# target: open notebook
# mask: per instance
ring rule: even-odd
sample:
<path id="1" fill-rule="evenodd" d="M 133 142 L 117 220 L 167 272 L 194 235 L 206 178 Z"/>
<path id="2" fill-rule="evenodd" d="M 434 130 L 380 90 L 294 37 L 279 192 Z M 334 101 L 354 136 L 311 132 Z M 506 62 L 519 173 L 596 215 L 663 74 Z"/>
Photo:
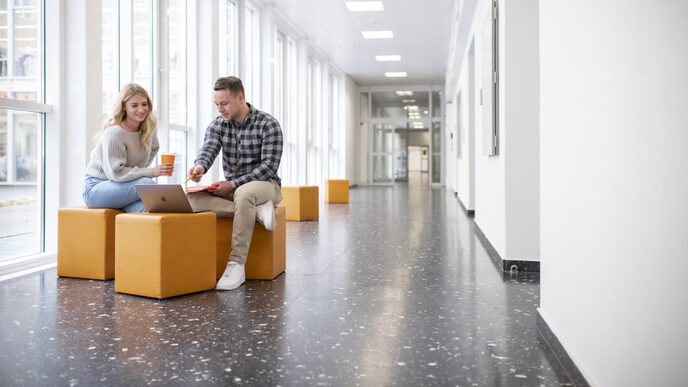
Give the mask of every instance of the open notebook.
<path id="1" fill-rule="evenodd" d="M 187 193 L 195 192 L 199 192 L 204 190 L 217 188 L 219 186 L 216 184 L 210 184 L 212 185 L 204 186 L 197 186 L 187 187 L 186 190 Z"/>

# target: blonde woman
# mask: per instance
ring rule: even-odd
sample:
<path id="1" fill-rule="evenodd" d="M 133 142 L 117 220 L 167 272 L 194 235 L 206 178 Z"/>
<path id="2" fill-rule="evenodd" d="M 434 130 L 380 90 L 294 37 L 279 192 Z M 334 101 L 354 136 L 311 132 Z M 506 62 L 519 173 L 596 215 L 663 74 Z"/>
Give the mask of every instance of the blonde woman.
<path id="1" fill-rule="evenodd" d="M 97 143 L 90 155 L 90 161 L 87 167 L 83 198 L 88 208 L 110 208 L 121 209 L 126 212 L 145 212 L 146 210 L 135 188 L 135 184 L 156 184 L 152 178 L 172 172 L 172 164 L 162 164 L 152 168 L 148 167 L 156 157 L 159 147 L 156 129 L 157 120 L 152 113 L 152 102 L 146 90 L 137 84 L 127 84 L 122 89 L 116 99 L 112 115 L 104 122 L 102 130 L 96 135 Z"/>

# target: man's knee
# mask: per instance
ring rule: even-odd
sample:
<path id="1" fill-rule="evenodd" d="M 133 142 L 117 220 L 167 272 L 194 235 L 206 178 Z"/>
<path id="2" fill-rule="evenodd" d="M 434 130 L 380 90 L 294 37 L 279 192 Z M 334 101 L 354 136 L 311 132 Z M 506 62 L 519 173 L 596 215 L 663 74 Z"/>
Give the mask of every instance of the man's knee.
<path id="1" fill-rule="evenodd" d="M 246 186 L 248 185 L 242 185 L 235 190 L 234 197 L 234 202 L 238 205 L 242 205 L 246 204 L 251 203 L 255 205 L 256 197 L 255 193 Z"/>

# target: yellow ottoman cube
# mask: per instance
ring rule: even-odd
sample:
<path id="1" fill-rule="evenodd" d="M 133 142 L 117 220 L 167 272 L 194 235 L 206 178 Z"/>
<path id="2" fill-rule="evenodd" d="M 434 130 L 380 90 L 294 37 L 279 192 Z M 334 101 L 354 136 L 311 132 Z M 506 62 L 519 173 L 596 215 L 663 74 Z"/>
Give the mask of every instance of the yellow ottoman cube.
<path id="1" fill-rule="evenodd" d="M 253 279 L 272 280 L 286 270 L 286 211 L 284 206 L 276 206 L 275 211 L 276 226 L 274 231 L 269 231 L 261 224 L 256 222 L 252 236 L 245 266 L 246 279 Z M 225 271 L 231 249 L 231 245 L 233 226 L 233 217 L 217 217 L 217 245 L 216 276 L 218 280 Z"/>
<path id="2" fill-rule="evenodd" d="M 154 213 L 123 214 L 117 217 L 116 224 L 115 251 L 115 291 L 159 299 L 213 289 L 216 283 L 215 279 L 216 217 L 214 213 L 205 212 L 193 214 Z"/>
<path id="3" fill-rule="evenodd" d="M 319 219 L 319 207 L 318 186 L 283 186 L 281 189 L 283 199 L 280 204 L 286 207 L 286 220 L 293 220 L 298 221 Z"/>
<path id="4" fill-rule="evenodd" d="M 62 208 L 58 210 L 58 239 L 57 272 L 58 276 L 106 280 L 114 278 L 115 244 L 115 217 L 123 211 L 112 209 L 92 209 L 84 208 Z"/>
<path id="5" fill-rule="evenodd" d="M 349 179 L 325 179 L 325 203 L 349 203 Z"/>

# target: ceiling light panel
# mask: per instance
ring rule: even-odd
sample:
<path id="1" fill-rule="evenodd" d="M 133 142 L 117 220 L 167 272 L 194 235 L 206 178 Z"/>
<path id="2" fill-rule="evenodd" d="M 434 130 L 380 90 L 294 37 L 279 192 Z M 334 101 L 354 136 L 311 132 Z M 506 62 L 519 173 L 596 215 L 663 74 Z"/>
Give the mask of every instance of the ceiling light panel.
<path id="1" fill-rule="evenodd" d="M 398 95 L 396 96 L 411 96 L 413 95 L 413 91 L 396 91 L 394 92 Z"/>
<path id="2" fill-rule="evenodd" d="M 386 39 L 393 38 L 393 32 L 389 30 L 383 30 L 379 31 L 362 31 L 362 34 L 365 39 Z"/>
<path id="3" fill-rule="evenodd" d="M 385 75 L 386 77 L 393 78 L 403 77 L 407 77 L 407 73 L 405 72 L 386 72 Z"/>
<path id="4" fill-rule="evenodd" d="M 399 55 L 376 55 L 376 60 L 381 62 L 396 61 L 401 61 L 401 56 Z"/>
<path id="5" fill-rule="evenodd" d="M 347 1 L 346 6 L 350 12 L 356 12 L 382 11 L 384 8 L 382 1 Z"/>

